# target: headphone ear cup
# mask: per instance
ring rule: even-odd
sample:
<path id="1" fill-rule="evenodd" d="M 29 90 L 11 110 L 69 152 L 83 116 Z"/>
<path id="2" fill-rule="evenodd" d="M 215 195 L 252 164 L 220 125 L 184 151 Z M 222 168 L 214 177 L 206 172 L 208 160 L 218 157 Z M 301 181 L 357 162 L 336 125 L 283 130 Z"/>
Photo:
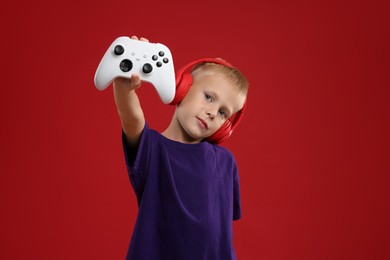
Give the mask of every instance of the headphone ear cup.
<path id="1" fill-rule="evenodd" d="M 221 143 L 227 139 L 229 138 L 232 133 L 232 124 L 230 120 L 227 120 L 215 133 L 206 139 L 208 142 L 217 144 Z"/>
<path id="2" fill-rule="evenodd" d="M 169 104 L 173 105 L 176 105 L 180 103 L 187 93 L 192 84 L 193 79 L 190 73 L 184 73 L 183 75 L 179 76 L 178 77 L 176 80 L 176 91 L 175 96 L 171 103 Z"/>

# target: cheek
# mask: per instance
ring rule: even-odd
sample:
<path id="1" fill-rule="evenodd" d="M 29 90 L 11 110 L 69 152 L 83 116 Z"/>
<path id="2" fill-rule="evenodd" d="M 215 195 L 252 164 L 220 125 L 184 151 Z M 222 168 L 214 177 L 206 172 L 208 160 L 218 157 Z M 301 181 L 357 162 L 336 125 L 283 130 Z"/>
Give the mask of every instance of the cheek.
<path id="1" fill-rule="evenodd" d="M 221 127 L 223 126 L 226 121 L 227 120 L 222 119 L 219 119 L 214 121 L 215 123 L 215 129 L 217 130 Z"/>
<path id="2" fill-rule="evenodd" d="M 177 115 L 183 120 L 190 117 L 192 112 L 192 111 L 190 108 L 192 107 L 187 105 L 189 104 L 185 104 L 183 107 L 181 103 L 180 107 L 176 108 L 178 109 L 177 111 Z"/>

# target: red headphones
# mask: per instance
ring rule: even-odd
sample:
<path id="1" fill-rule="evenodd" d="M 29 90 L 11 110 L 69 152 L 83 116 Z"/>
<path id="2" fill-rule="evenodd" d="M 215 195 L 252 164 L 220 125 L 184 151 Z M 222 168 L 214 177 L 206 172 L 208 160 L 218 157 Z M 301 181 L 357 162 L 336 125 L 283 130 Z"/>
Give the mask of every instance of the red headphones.
<path id="1" fill-rule="evenodd" d="M 180 69 L 176 73 L 176 92 L 173 101 L 169 104 L 174 105 L 178 105 L 188 92 L 192 84 L 193 80 L 191 73 L 194 68 L 198 65 L 205 63 L 214 63 L 223 65 L 229 67 L 233 67 L 230 63 L 218 58 L 205 58 L 198 60 L 194 61 L 186 65 Z M 242 109 L 235 114 L 231 117 L 212 135 L 205 140 L 211 143 L 220 144 L 230 137 L 234 129 L 235 129 L 242 118 L 242 116 L 246 107 L 246 102 L 245 102 Z"/>

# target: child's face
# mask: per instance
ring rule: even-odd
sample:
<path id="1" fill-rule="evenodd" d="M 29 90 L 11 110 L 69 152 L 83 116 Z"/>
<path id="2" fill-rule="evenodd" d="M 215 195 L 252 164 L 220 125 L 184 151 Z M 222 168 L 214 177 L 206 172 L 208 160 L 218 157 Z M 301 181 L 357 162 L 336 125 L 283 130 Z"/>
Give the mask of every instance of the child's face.
<path id="1" fill-rule="evenodd" d="M 222 74 L 208 73 L 194 78 L 193 84 L 185 97 L 177 107 L 175 114 L 180 126 L 179 128 L 187 138 L 189 142 L 198 142 L 205 138 L 210 136 L 218 130 L 225 122 L 229 117 L 242 108 L 245 101 L 245 95 L 239 92 L 238 88 L 230 83 Z"/>

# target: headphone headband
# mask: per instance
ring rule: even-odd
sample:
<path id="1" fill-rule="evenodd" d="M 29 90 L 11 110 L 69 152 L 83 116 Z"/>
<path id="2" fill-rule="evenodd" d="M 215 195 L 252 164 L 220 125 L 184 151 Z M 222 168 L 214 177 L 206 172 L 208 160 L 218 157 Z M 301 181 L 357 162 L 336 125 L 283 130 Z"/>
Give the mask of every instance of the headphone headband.
<path id="1" fill-rule="evenodd" d="M 206 63 L 214 63 L 223 65 L 233 68 L 232 64 L 220 58 L 201 58 L 203 59 L 196 60 L 186 65 L 179 70 L 178 71 L 177 73 L 181 74 L 188 70 L 188 69 L 192 69 L 196 66 Z"/>

